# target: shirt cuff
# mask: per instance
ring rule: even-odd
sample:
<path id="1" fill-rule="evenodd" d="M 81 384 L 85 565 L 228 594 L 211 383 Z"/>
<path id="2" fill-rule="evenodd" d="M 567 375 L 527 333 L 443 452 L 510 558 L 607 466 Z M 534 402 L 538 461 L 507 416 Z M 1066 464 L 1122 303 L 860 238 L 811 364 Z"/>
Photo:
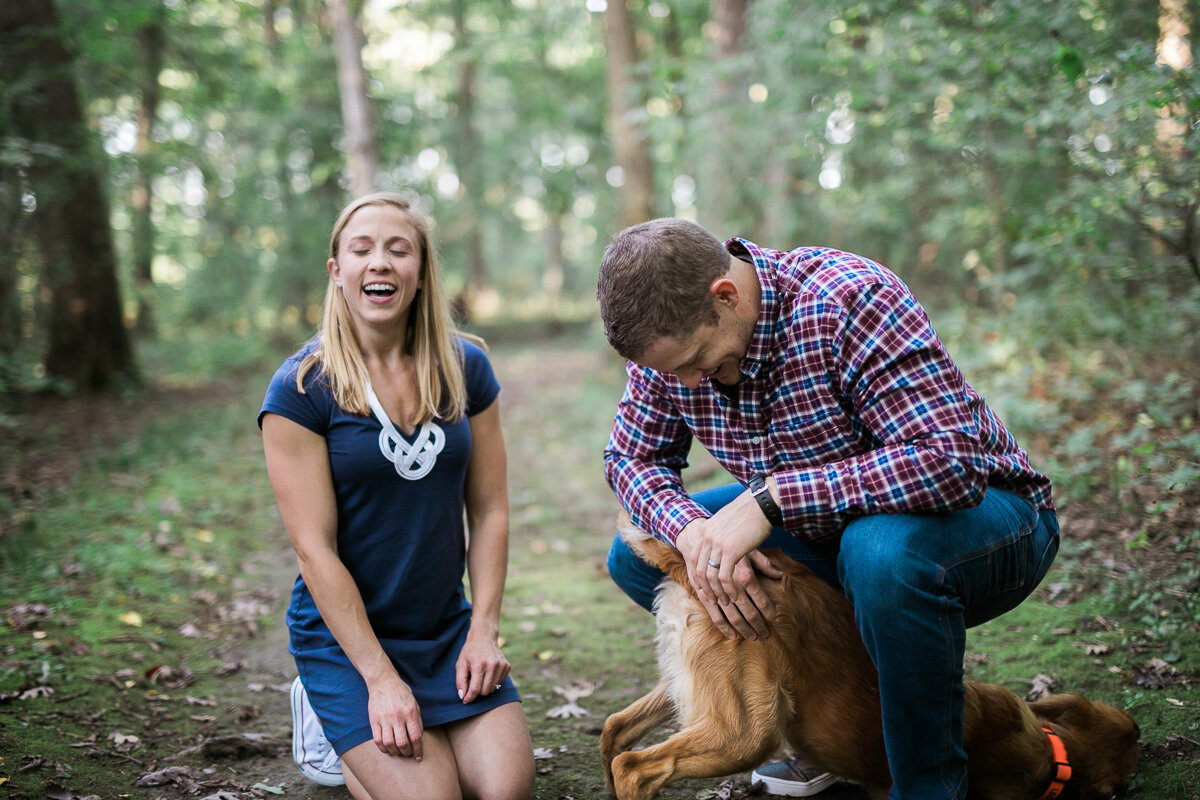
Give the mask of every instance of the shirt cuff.
<path id="1" fill-rule="evenodd" d="M 655 524 L 652 531 L 655 536 L 673 545 L 681 531 L 691 522 L 697 519 L 704 519 L 710 516 L 704 508 L 688 497 L 684 496 L 664 505 L 655 516 Z"/>

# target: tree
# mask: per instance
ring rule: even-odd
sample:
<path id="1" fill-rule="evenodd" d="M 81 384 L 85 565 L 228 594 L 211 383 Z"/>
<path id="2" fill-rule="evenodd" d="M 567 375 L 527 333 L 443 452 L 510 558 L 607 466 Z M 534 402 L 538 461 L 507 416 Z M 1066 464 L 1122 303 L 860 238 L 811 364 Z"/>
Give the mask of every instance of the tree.
<path id="1" fill-rule="evenodd" d="M 161 96 L 159 76 L 164 64 L 167 16 L 164 5 L 156 4 L 149 17 L 137 31 L 142 70 L 140 78 L 140 102 L 137 114 L 137 171 L 130 204 L 133 218 L 133 273 L 137 299 L 137 330 L 146 336 L 154 331 L 153 299 L 154 295 L 152 268 L 155 249 L 152 217 L 153 178 L 156 174 L 152 133 Z"/>
<path id="2" fill-rule="evenodd" d="M 366 89 L 367 80 L 362 60 L 363 39 L 358 20 L 361 3 L 356 0 L 329 0 L 328 4 L 337 58 L 338 72 L 349 171 L 351 175 L 353 196 L 360 196 L 374 190 L 376 176 L 379 170 L 379 161 L 370 101 Z"/>
<path id="3" fill-rule="evenodd" d="M 744 123 L 744 102 L 747 87 L 746 70 L 741 62 L 744 51 L 747 0 L 711 0 L 709 27 L 712 41 L 713 59 L 711 67 L 716 79 L 710 83 L 706 117 L 711 127 L 711 135 L 703 137 L 704 152 L 701 158 L 701 171 L 698 177 L 698 204 L 702 219 L 711 224 L 724 226 L 739 220 L 738 206 L 755 196 L 754 186 L 743 192 L 748 179 L 746 157 L 742 150 L 742 138 L 737 135 L 737 128 Z"/>
<path id="4" fill-rule="evenodd" d="M 633 25 L 626 0 L 608 0 L 604 14 L 605 41 L 607 46 L 607 84 L 610 133 L 616 162 L 623 172 L 623 183 L 621 187 L 621 218 L 624 227 L 653 217 L 653 169 L 649 142 L 637 119 L 638 81 L 634 73 L 639 61 Z"/>
<path id="5" fill-rule="evenodd" d="M 466 313 L 470 314 L 473 299 L 488 289 L 487 265 L 484 258 L 480 208 L 482 201 L 483 180 L 480 165 L 480 148 L 474 122 L 476 58 L 469 30 L 466 0 L 454 0 L 452 15 L 454 23 L 455 49 L 458 61 L 457 68 L 454 149 L 454 159 L 460 184 L 460 192 L 467 206 L 464 217 L 459 221 L 467 253 L 467 276 L 463 297 Z"/>
<path id="6" fill-rule="evenodd" d="M 123 322 L 117 278 L 117 261 L 110 227 L 109 212 L 97 150 L 92 141 L 72 76 L 73 56 L 67 48 L 54 5 L 43 0 L 11 0 L 0 7 L 0 77 L 4 86 L 16 88 L 9 97 L 12 130 L 24 149 L 27 160 L 23 169 L 33 196 L 31 227 L 42 272 L 41 282 L 48 296 L 45 368 L 48 375 L 63 378 L 80 390 L 99 390 L 137 377 L 130 340 Z"/>

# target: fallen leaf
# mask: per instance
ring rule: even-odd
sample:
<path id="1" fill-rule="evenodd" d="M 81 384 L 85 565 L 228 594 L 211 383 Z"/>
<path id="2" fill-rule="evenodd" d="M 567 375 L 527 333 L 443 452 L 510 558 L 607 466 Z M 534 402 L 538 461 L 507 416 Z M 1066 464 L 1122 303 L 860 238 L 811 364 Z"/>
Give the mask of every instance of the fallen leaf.
<path id="1" fill-rule="evenodd" d="M 558 706 L 546 712 L 546 718 L 577 718 L 589 716 L 590 712 L 582 708 L 572 701 L 560 706 Z"/>
<path id="2" fill-rule="evenodd" d="M 273 786 L 260 782 L 253 785 L 252 789 L 257 790 L 265 791 L 273 794 L 280 795 L 284 794 L 284 789 L 279 786 Z"/>
<path id="3" fill-rule="evenodd" d="M 173 783 L 181 786 L 190 793 L 198 786 L 195 775 L 195 767 L 177 766 L 157 770 L 140 776 L 136 781 L 136 785 L 140 787 L 159 786 Z"/>
<path id="4" fill-rule="evenodd" d="M 548 748 L 534 748 L 533 753 L 535 760 L 546 760 L 554 757 L 555 753 L 554 751 Z"/>
<path id="5" fill-rule="evenodd" d="M 23 691 L 19 694 L 18 699 L 25 700 L 49 697 L 54 694 L 54 688 L 46 686 L 38 686 Z"/>
<path id="6" fill-rule="evenodd" d="M 586 681 L 578 681 L 568 687 L 554 686 L 554 692 L 565 698 L 569 702 L 573 702 L 584 697 L 590 696 L 600 684 L 584 680 Z"/>
<path id="7" fill-rule="evenodd" d="M 1059 684 L 1059 680 L 1054 677 L 1039 673 L 1031 680 L 1031 686 L 1024 699 L 1028 702 L 1034 702 L 1043 698 L 1052 693 Z"/>
<path id="8" fill-rule="evenodd" d="M 19 631 L 31 629 L 51 616 L 51 609 L 45 604 L 20 604 L 10 607 L 6 613 L 6 620 L 10 626 Z"/>
<path id="9" fill-rule="evenodd" d="M 141 627 L 143 624 L 143 620 L 140 614 L 135 611 L 130 611 L 123 614 L 119 615 L 118 620 L 124 624 L 134 627 Z"/>
<path id="10" fill-rule="evenodd" d="M 1073 642 L 1072 646 L 1080 648 L 1088 655 L 1096 656 L 1109 654 L 1113 650 L 1110 645 L 1099 643 Z"/>

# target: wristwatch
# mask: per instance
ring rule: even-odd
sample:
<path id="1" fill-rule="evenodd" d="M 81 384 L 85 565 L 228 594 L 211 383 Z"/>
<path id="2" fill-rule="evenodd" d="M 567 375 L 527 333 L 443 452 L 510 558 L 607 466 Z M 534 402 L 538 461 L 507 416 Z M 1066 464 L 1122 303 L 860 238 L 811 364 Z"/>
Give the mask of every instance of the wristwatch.
<path id="1" fill-rule="evenodd" d="M 760 473 L 755 473 L 749 478 L 748 487 L 750 492 L 760 507 L 768 521 L 775 527 L 782 528 L 784 524 L 782 510 L 772 497 L 764 475 Z"/>

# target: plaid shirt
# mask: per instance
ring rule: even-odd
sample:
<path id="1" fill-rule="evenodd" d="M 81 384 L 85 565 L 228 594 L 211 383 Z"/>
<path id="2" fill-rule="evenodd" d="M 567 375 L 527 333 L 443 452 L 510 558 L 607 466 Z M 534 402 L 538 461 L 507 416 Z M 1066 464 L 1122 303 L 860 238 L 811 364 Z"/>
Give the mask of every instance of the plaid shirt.
<path id="1" fill-rule="evenodd" d="M 709 514 L 686 495 L 680 476 L 694 436 L 743 485 L 756 472 L 775 475 L 787 531 L 815 540 L 834 538 L 853 518 L 880 513 L 945 511 L 977 505 L 988 485 L 1004 488 L 1027 498 L 1038 508 L 1052 508 L 1050 480 L 1032 469 L 1026 454 L 949 357 L 921 306 L 896 274 L 863 257 L 828 249 L 766 250 L 737 237 L 725 243 L 732 255 L 754 265 L 761 288 L 761 305 L 749 348 L 739 366 L 744 379 L 734 387 L 722 387 L 707 378 L 691 391 L 674 376 L 629 363 L 627 383 L 604 456 L 607 480 L 639 526 L 672 543 L 686 524 Z"/>

